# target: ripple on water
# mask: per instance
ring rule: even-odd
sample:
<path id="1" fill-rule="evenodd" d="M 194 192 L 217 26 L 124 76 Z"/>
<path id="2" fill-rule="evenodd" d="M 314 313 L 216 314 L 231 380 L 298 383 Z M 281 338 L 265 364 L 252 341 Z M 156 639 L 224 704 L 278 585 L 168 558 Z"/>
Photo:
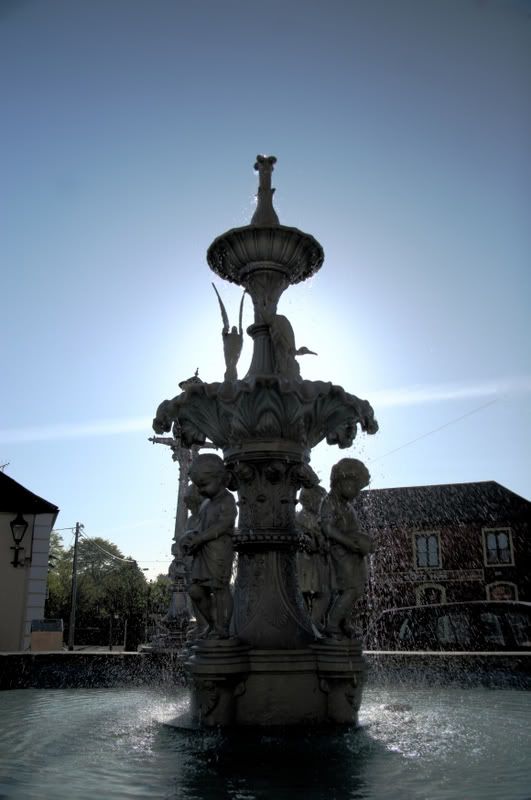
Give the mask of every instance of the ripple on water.
<path id="1" fill-rule="evenodd" d="M 528 800 L 531 794 L 530 742 L 528 728 L 531 695 L 519 691 L 474 689 L 367 691 L 360 716 L 361 729 L 334 736 L 306 732 L 283 739 L 265 734 L 257 738 L 245 735 L 236 740 L 216 734 L 204 736 L 183 735 L 161 724 L 185 710 L 187 695 L 180 689 L 171 694 L 140 689 L 125 690 L 25 690 L 0 693 L 0 798 L 31 800 L 149 798 L 264 800 L 304 799 L 399 800 Z"/>

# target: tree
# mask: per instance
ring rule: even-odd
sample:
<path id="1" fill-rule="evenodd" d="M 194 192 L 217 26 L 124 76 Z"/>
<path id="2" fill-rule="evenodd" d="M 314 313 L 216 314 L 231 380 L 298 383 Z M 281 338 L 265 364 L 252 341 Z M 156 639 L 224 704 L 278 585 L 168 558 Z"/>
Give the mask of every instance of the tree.
<path id="1" fill-rule="evenodd" d="M 153 636 L 156 636 L 160 624 L 168 612 L 171 598 L 171 581 L 168 575 L 159 574 L 155 580 L 151 581 L 147 584 L 146 602 L 146 617 L 147 639 L 151 640 Z"/>
<path id="2" fill-rule="evenodd" d="M 50 550 L 48 564 L 48 589 L 44 615 L 48 618 L 57 618 L 68 619 L 70 604 L 72 561 L 69 551 L 65 551 L 61 537 L 57 532 L 51 531 Z"/>
<path id="3" fill-rule="evenodd" d="M 62 538 L 56 531 L 52 531 L 50 535 L 50 549 L 48 557 L 48 590 L 46 596 L 45 614 L 49 619 L 60 618 L 62 615 L 58 613 L 63 606 L 66 598 L 63 594 L 63 589 L 64 581 L 61 573 L 60 566 L 64 561 L 65 552 Z"/>
<path id="4" fill-rule="evenodd" d="M 126 559 L 115 544 L 98 536 L 92 539 L 81 538 L 78 544 L 78 583 L 76 613 L 76 641 L 88 644 L 109 644 L 109 629 L 114 630 L 113 643 L 122 642 L 127 630 L 126 648 L 135 649 L 142 640 L 146 597 L 146 580 L 143 572 L 134 560 Z M 70 611 L 73 553 L 73 546 L 65 551 L 60 541 L 55 540 L 53 565 L 49 572 L 49 594 L 46 611 L 48 617 L 61 617 L 68 624 Z"/>
<path id="5" fill-rule="evenodd" d="M 155 580 L 149 582 L 150 592 L 150 602 L 153 613 L 163 617 L 167 612 L 170 604 L 171 596 L 171 581 L 168 575 L 159 574 Z"/>
<path id="6" fill-rule="evenodd" d="M 49 570 L 53 570 L 64 551 L 62 539 L 59 533 L 52 530 L 50 536 L 48 563 Z"/>
<path id="7" fill-rule="evenodd" d="M 144 629 L 144 619 L 146 600 L 146 580 L 143 572 L 134 561 L 134 564 L 122 562 L 117 565 L 114 570 L 107 575 L 103 583 L 103 607 L 107 614 L 116 616 L 123 621 L 122 628 L 126 634 L 126 649 L 136 649 L 143 639 Z"/>

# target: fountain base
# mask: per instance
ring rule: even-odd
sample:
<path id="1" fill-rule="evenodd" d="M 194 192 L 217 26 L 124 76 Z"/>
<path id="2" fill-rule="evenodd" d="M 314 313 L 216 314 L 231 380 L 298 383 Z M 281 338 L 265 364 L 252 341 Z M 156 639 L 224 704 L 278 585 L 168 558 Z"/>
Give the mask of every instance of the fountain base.
<path id="1" fill-rule="evenodd" d="M 356 725 L 366 673 L 366 664 L 361 652 L 361 643 L 356 640 L 337 641 L 324 639 L 304 649 L 292 649 L 264 650 L 250 647 L 235 639 L 198 641 L 191 647 L 192 654 L 185 664 L 191 687 L 191 707 L 188 713 L 170 722 L 173 727 L 198 730 L 218 727 L 243 726 L 247 727 L 318 726 Z"/>

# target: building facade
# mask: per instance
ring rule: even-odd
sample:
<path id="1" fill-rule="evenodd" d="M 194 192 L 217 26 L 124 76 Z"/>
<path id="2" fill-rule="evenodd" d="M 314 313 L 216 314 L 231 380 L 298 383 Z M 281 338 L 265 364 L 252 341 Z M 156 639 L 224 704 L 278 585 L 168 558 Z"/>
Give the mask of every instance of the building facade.
<path id="1" fill-rule="evenodd" d="M 50 535 L 59 511 L 55 505 L 34 494 L 0 471 L 0 651 L 21 651 L 30 647 L 31 621 L 43 618 L 46 597 Z"/>
<path id="2" fill-rule="evenodd" d="M 381 489 L 362 492 L 358 502 L 359 523 L 374 536 L 376 551 L 371 558 L 367 602 L 372 613 L 395 607 L 475 600 L 510 600 L 531 601 L 530 554 L 531 503 L 494 481 L 484 482 Z"/>

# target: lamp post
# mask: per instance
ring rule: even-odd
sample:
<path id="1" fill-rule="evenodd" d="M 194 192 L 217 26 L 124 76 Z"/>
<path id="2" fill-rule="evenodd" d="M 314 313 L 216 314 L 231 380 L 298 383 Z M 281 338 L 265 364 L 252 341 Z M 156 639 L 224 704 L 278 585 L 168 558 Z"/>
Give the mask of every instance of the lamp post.
<path id="1" fill-rule="evenodd" d="M 11 563 L 15 567 L 24 566 L 24 563 L 19 560 L 19 553 L 25 549 L 20 546 L 28 527 L 28 523 L 24 518 L 20 511 L 15 518 L 10 522 L 10 526 L 13 539 L 15 543 L 15 546 L 10 548 L 14 551 L 14 557 Z"/>

